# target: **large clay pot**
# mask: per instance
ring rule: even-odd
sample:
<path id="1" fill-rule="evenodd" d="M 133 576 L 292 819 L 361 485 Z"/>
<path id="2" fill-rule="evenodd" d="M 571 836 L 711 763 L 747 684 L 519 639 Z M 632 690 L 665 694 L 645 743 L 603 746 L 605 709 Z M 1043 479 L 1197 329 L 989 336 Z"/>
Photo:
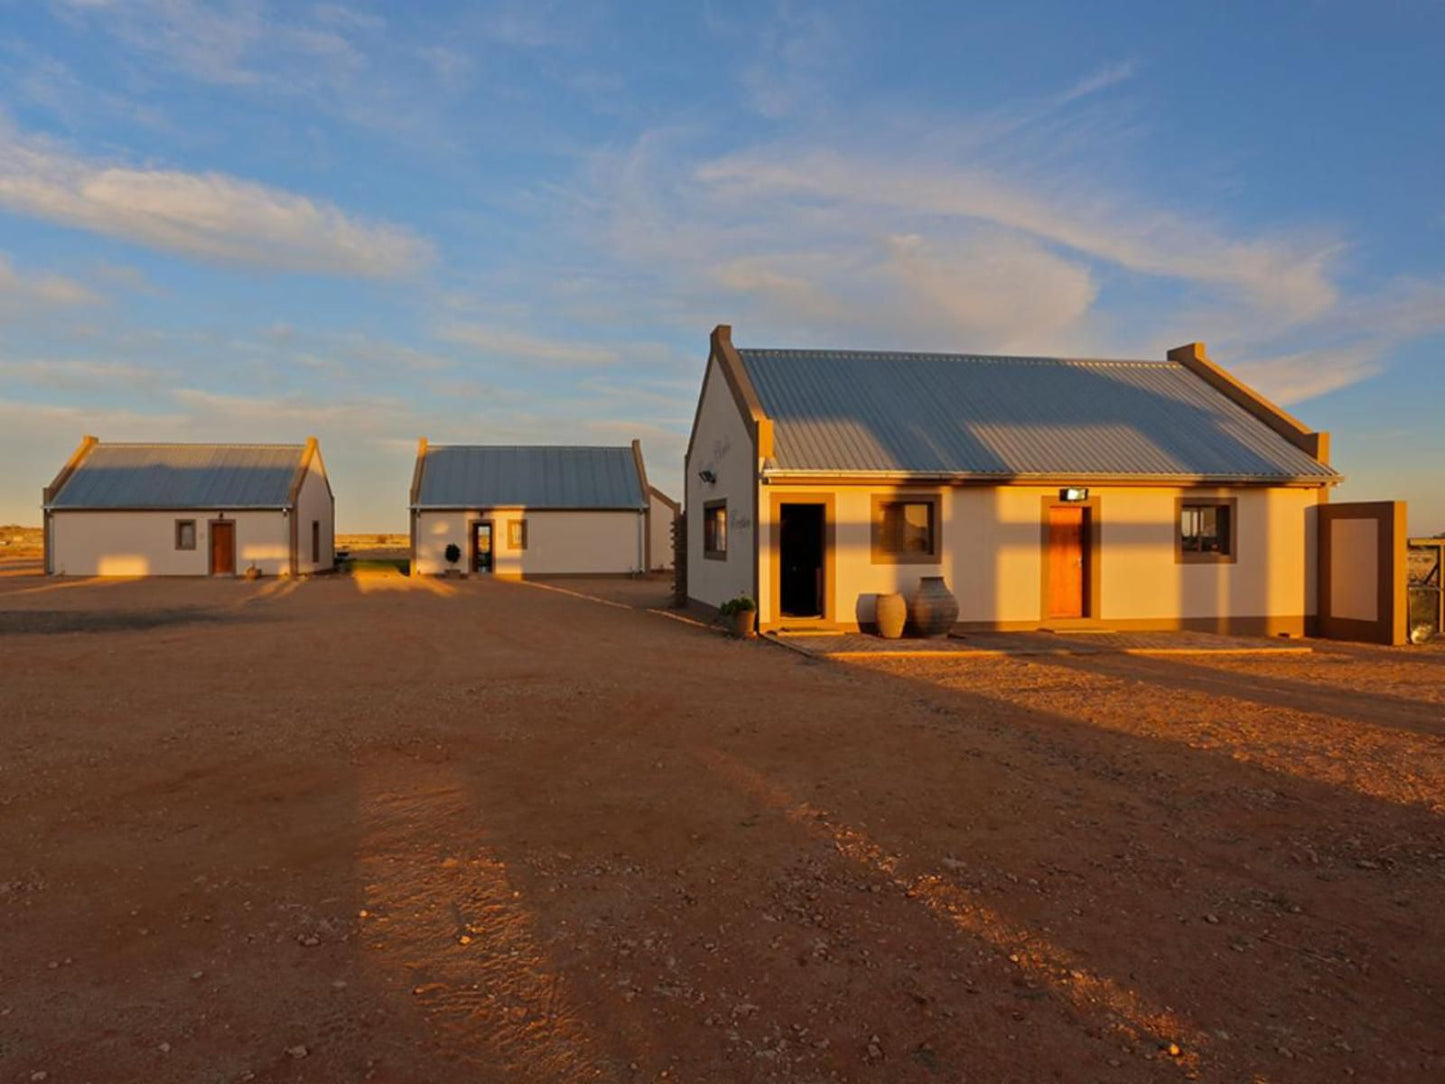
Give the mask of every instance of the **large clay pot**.
<path id="1" fill-rule="evenodd" d="M 946 635 L 956 620 L 959 610 L 958 602 L 947 587 L 942 576 L 922 577 L 908 601 L 908 623 L 914 633 L 922 637 L 937 637 Z"/>
<path id="2" fill-rule="evenodd" d="M 902 595 L 896 593 L 878 594 L 876 601 L 876 620 L 879 636 L 888 639 L 897 639 L 901 637 L 908 617 L 907 605 Z"/>
<path id="3" fill-rule="evenodd" d="M 728 617 L 730 634 L 740 639 L 751 639 L 755 635 L 756 609 L 751 609 L 733 611 Z"/>

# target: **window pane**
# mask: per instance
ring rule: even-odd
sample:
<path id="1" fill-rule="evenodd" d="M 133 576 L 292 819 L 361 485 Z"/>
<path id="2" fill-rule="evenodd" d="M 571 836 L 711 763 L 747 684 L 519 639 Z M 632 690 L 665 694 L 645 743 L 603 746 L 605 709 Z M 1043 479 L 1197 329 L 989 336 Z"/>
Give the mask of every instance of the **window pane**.
<path id="1" fill-rule="evenodd" d="M 1230 505 L 1194 505 L 1182 507 L 1180 528 L 1181 548 L 1184 552 L 1217 554 L 1227 556 L 1230 552 Z"/>
<path id="2" fill-rule="evenodd" d="M 928 555 L 933 553 L 933 502 L 890 502 L 881 505 L 881 522 L 879 528 L 880 544 L 883 551 L 892 554 L 917 554 Z"/>
<path id="3" fill-rule="evenodd" d="M 704 541 L 705 551 L 713 553 L 722 553 L 726 551 L 727 535 L 727 514 L 725 504 L 705 509 L 704 530 Z"/>

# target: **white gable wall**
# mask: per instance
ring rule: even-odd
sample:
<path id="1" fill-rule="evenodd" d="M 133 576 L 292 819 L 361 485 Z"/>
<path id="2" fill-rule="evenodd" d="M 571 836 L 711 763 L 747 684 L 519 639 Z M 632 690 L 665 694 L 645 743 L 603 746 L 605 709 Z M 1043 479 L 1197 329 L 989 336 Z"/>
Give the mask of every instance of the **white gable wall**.
<path id="1" fill-rule="evenodd" d="M 687 591 L 691 598 L 715 607 L 736 596 L 753 594 L 753 556 L 756 534 L 753 518 L 757 488 L 757 462 L 748 427 L 716 358 L 708 359 L 691 448 L 685 471 L 685 509 L 687 532 Z M 707 558 L 704 554 L 703 518 L 708 501 L 727 500 L 728 538 L 726 559 Z M 698 476 L 705 469 L 717 473 L 716 484 L 705 483 Z"/>
<path id="2" fill-rule="evenodd" d="M 313 456 L 297 497 L 297 542 L 298 572 L 307 573 L 329 569 L 334 566 L 334 508 L 319 456 Z M 318 561 L 312 562 L 312 522 L 320 524 L 320 549 Z"/>
<path id="3" fill-rule="evenodd" d="M 55 511 L 51 518 L 53 572 L 59 575 L 96 576 L 205 575 L 209 574 L 209 520 L 222 518 L 220 514 L 207 510 L 136 512 Z M 264 575 L 288 574 L 290 549 L 289 520 L 278 510 L 227 513 L 224 518 L 236 522 L 237 573 L 254 563 Z M 175 549 L 176 520 L 196 520 L 197 541 L 195 550 Z"/>

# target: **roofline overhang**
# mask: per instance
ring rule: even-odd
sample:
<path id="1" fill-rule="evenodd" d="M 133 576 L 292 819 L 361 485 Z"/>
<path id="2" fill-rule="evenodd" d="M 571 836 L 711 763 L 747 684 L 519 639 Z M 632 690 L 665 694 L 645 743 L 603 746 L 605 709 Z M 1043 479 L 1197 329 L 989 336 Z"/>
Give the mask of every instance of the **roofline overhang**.
<path id="1" fill-rule="evenodd" d="M 42 510 L 49 513 L 62 512 L 192 512 L 273 511 L 289 512 L 293 510 L 294 505 L 290 503 L 257 505 L 233 504 L 192 504 L 165 506 L 157 505 L 130 506 L 62 505 L 43 504 Z"/>
<path id="2" fill-rule="evenodd" d="M 411 512 L 624 512 L 643 513 L 647 511 L 647 505 L 603 506 L 558 506 L 510 503 L 506 504 L 471 503 L 467 504 L 432 505 L 428 504 L 413 504 L 409 506 Z"/>
<path id="3" fill-rule="evenodd" d="M 972 472 L 933 472 L 783 469 L 769 468 L 759 473 L 763 484 L 783 484 L 791 482 L 814 484 L 820 481 L 834 481 L 840 484 L 876 484 L 894 482 L 917 485 L 926 484 L 963 486 L 1034 485 L 1069 485 L 1079 483 L 1144 486 L 1170 486 L 1191 485 L 1324 488 L 1344 482 L 1344 476 L 1336 473 L 1326 476 L 1190 475 L 1157 475 L 1077 472 L 1065 474 L 1057 472 L 1039 473 L 1002 472 L 995 474 Z"/>

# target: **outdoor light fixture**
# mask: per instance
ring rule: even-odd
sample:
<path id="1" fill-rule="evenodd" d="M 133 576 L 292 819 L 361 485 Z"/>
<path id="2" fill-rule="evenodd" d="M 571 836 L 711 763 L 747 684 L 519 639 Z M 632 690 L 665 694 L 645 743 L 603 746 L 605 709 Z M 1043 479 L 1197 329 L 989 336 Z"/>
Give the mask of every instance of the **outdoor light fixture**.
<path id="1" fill-rule="evenodd" d="M 717 480 L 717 476 L 715 472 L 710 469 L 704 469 L 699 472 L 698 477 L 704 482 L 708 484 L 715 484 Z"/>
<path id="2" fill-rule="evenodd" d="M 1089 492 L 1088 488 L 1078 487 L 1068 487 L 1060 490 L 1059 499 L 1065 502 L 1078 502 L 1087 501 L 1089 497 Z"/>

